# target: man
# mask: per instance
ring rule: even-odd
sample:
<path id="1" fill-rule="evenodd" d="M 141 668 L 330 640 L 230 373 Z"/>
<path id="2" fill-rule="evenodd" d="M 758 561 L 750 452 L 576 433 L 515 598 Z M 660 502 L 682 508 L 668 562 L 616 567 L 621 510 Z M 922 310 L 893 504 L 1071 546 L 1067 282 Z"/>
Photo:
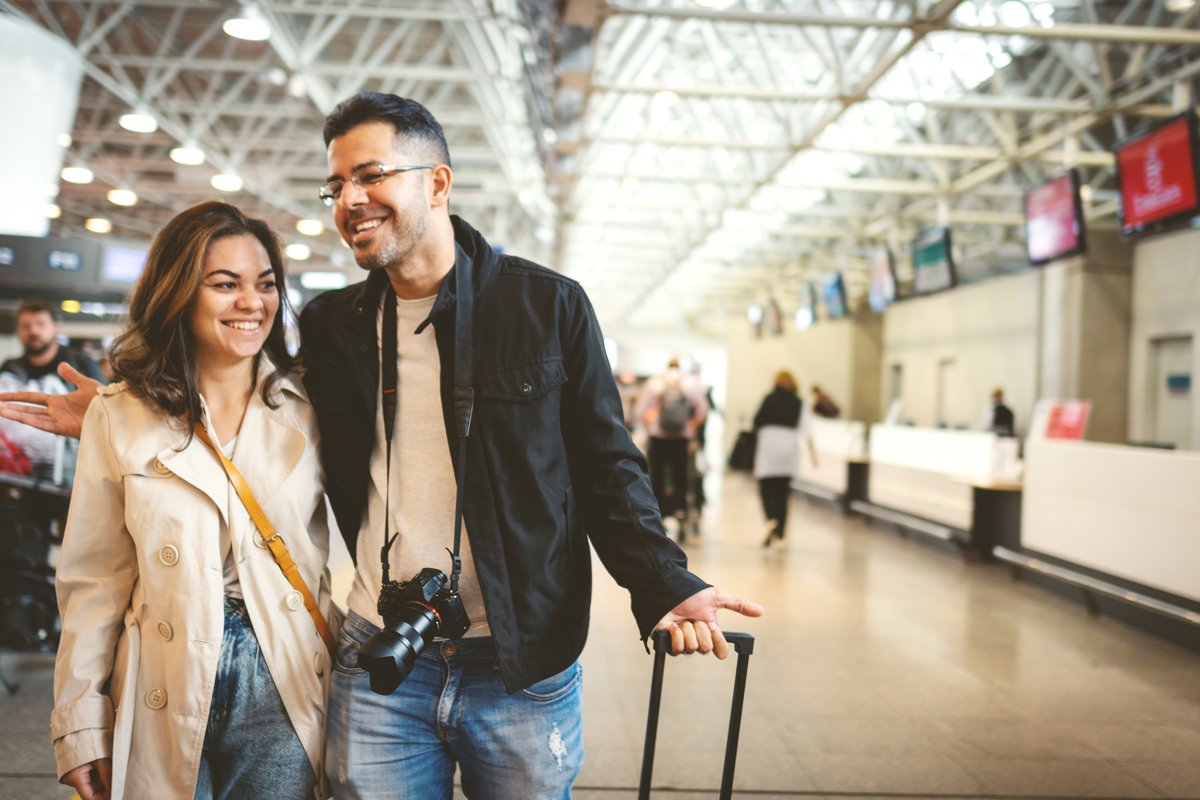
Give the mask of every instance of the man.
<path id="1" fill-rule="evenodd" d="M 1015 436 L 1015 416 L 1012 410 L 1004 402 L 1003 390 L 997 387 L 992 393 L 991 397 L 992 403 L 991 407 L 985 410 L 983 428 L 987 431 L 991 431 L 1000 436 L 1009 437 Z"/>
<path id="2" fill-rule="evenodd" d="M 812 388 L 813 400 L 812 409 L 814 413 L 821 417 L 833 419 L 840 415 L 840 408 L 819 386 L 814 384 Z"/>

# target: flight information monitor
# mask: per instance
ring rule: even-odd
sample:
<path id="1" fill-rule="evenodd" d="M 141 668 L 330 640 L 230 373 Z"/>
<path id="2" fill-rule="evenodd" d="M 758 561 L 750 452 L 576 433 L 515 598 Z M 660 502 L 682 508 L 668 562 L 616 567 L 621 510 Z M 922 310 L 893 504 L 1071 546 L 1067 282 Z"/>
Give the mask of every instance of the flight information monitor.
<path id="1" fill-rule="evenodd" d="M 1123 236 L 1133 236 L 1178 226 L 1200 213 L 1198 206 L 1197 141 L 1197 123 L 1195 113 L 1189 112 L 1173 118 L 1150 131 L 1119 144 L 1115 153 L 1119 193 L 1120 230 Z"/>
<path id="2" fill-rule="evenodd" d="M 1041 265 L 1053 260 L 1086 252 L 1085 233 L 1082 206 L 1079 189 L 1080 183 L 1078 170 L 1070 169 L 1067 173 L 1044 183 L 1030 190 L 1025 196 L 1027 249 L 1032 265 Z"/>
<path id="3" fill-rule="evenodd" d="M 821 286 L 822 298 L 827 317 L 831 319 L 839 319 L 848 316 L 848 308 L 844 282 L 841 272 L 829 272 L 821 276 Z"/>
<path id="4" fill-rule="evenodd" d="M 881 312 L 897 299 L 894 257 L 889 247 L 883 246 L 873 250 L 870 259 L 870 280 L 868 292 L 869 305 L 873 312 Z"/>
<path id="5" fill-rule="evenodd" d="M 955 285 L 956 279 L 951 250 L 951 242 L 949 228 L 935 228 L 923 234 L 913 241 L 912 247 L 913 259 L 913 292 L 918 295 L 936 292 L 951 288 Z"/>
<path id="6" fill-rule="evenodd" d="M 815 298 L 812 283 L 808 281 L 803 281 L 798 288 L 799 303 L 795 318 L 795 323 L 797 330 L 804 330 L 809 328 L 815 323 Z"/>

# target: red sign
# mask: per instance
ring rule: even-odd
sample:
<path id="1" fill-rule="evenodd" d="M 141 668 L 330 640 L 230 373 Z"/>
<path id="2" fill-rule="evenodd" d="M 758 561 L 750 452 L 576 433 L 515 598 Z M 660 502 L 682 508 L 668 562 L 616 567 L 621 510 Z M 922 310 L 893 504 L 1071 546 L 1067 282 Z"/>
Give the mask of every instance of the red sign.
<path id="1" fill-rule="evenodd" d="M 1086 401 L 1067 401 L 1056 403 L 1050 406 L 1045 435 L 1046 439 L 1083 440 L 1091 408 L 1091 403 Z"/>
<path id="2" fill-rule="evenodd" d="M 1080 223 L 1076 214 L 1076 199 L 1072 175 L 1068 173 L 1030 191 L 1026 197 L 1027 239 L 1030 261 L 1036 263 L 1042 263 L 1074 251 L 1079 245 Z"/>
<path id="3" fill-rule="evenodd" d="M 1116 155 L 1121 188 L 1122 226 L 1126 233 L 1151 223 L 1193 209 L 1197 204 L 1197 191 L 1190 131 L 1190 117 L 1182 117 L 1121 148 Z"/>

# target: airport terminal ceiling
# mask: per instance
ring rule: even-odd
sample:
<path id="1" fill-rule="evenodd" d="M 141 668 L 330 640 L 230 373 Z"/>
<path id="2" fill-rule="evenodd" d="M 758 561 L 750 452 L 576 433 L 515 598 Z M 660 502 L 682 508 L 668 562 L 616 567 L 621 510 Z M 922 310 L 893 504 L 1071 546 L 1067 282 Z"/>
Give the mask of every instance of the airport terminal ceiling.
<path id="1" fill-rule="evenodd" d="M 274 1 L 249 4 L 187 0 L 0 0 L 0 9 L 66 38 L 84 58 L 86 75 L 64 165 L 90 169 L 92 183 L 62 183 L 54 232 L 81 233 L 85 219 L 102 216 L 114 224 L 113 236 L 146 240 L 173 213 L 213 194 L 213 176 L 237 176 L 243 188 L 222 195 L 269 219 L 289 244 L 307 244 L 312 254 L 298 269 L 358 272 L 334 231 L 299 234 L 298 220 L 330 220 L 315 191 L 326 173 L 321 131 L 323 115 L 340 99 L 363 89 L 396 92 L 424 102 L 445 126 L 457 177 L 452 206 L 505 251 L 531 257 L 583 282 L 608 333 L 718 337 L 730 314 L 774 296 L 786 315 L 795 307 L 799 281 L 843 269 L 851 298 L 864 295 L 871 250 L 889 244 L 904 271 L 910 241 L 921 231 L 943 223 L 951 228 L 964 281 L 1026 268 L 1023 195 L 1031 187 L 1073 165 L 1080 169 L 1087 222 L 1092 229 L 1117 228 L 1112 145 L 1193 104 L 1192 91 L 1200 65 L 1199 5 L 1188 0 L 1044 1 L 944 0 L 939 4 L 818 0 L 504 0 L 437 3 Z M 227 35 L 225 22 L 247 19 L 270 30 L 265 42 Z M 127 131 L 119 118 L 131 113 L 152 119 L 154 132 Z M 106 198 L 112 188 L 136 193 L 137 205 L 117 207 Z"/>

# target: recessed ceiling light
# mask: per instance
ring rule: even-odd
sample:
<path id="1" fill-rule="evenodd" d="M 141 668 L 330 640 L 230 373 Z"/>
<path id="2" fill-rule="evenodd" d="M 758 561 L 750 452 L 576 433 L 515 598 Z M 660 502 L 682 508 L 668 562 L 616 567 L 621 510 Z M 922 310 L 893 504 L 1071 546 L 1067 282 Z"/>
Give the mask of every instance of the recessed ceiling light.
<path id="1" fill-rule="evenodd" d="M 121 189 L 112 189 L 106 195 L 109 202 L 121 206 L 132 206 L 137 204 L 138 200 L 137 194 L 133 191 Z"/>
<path id="2" fill-rule="evenodd" d="M 66 148 L 70 147 L 73 141 L 71 136 L 65 133 L 61 134 L 57 137 L 57 142 L 60 147 Z"/>
<path id="3" fill-rule="evenodd" d="M 158 127 L 157 120 L 143 110 L 133 112 L 121 115 L 118 121 L 121 127 L 133 132 L 144 133 L 152 133 L 156 131 Z"/>
<path id="4" fill-rule="evenodd" d="M 271 29 L 261 12 L 254 4 L 245 4 L 237 15 L 224 22 L 222 28 L 226 34 L 236 38 L 252 41 L 262 41 L 268 39 L 271 34 Z"/>
<path id="5" fill-rule="evenodd" d="M 664 90 L 656 93 L 653 98 L 655 102 L 664 105 L 673 105 L 678 102 L 679 98 L 678 94 L 672 91 Z"/>
<path id="6" fill-rule="evenodd" d="M 348 277 L 345 273 L 330 271 L 309 271 L 300 274 L 300 282 L 304 288 L 312 290 L 324 290 L 345 288 L 348 284 Z"/>
<path id="7" fill-rule="evenodd" d="M 286 246 L 286 252 L 288 257 L 293 260 L 302 261 L 307 260 L 311 255 L 311 251 L 310 247 L 304 244 L 291 244 Z"/>
<path id="8" fill-rule="evenodd" d="M 313 236 L 319 236 L 324 232 L 325 226 L 319 220 L 307 219 L 297 220 L 296 227 L 297 231 L 304 235 Z"/>
<path id="9" fill-rule="evenodd" d="M 85 221 L 85 228 L 93 233 L 106 234 L 111 232 L 113 226 L 109 220 L 102 218 L 91 218 Z"/>
<path id="10" fill-rule="evenodd" d="M 1182 13 L 1191 9 L 1195 4 L 1196 0 L 1167 0 L 1166 4 L 1166 9 L 1173 13 Z"/>
<path id="11" fill-rule="evenodd" d="M 195 147 L 187 145 L 171 149 L 170 154 L 170 158 L 177 163 L 185 165 L 199 165 L 205 162 L 205 154 L 199 149 Z"/>
<path id="12" fill-rule="evenodd" d="M 90 184 L 94 179 L 94 175 L 91 170 L 83 167 L 66 167 L 61 172 L 62 179 L 68 182 L 78 184 Z"/>
<path id="13" fill-rule="evenodd" d="M 61 217 L 62 211 L 58 205 L 52 204 L 46 204 L 43 209 L 43 212 L 45 216 L 51 219 L 57 219 Z"/>
<path id="14" fill-rule="evenodd" d="M 243 186 L 243 181 L 239 176 L 231 174 L 219 174 L 212 177 L 210 182 L 213 187 L 223 192 L 236 192 L 241 190 Z"/>

